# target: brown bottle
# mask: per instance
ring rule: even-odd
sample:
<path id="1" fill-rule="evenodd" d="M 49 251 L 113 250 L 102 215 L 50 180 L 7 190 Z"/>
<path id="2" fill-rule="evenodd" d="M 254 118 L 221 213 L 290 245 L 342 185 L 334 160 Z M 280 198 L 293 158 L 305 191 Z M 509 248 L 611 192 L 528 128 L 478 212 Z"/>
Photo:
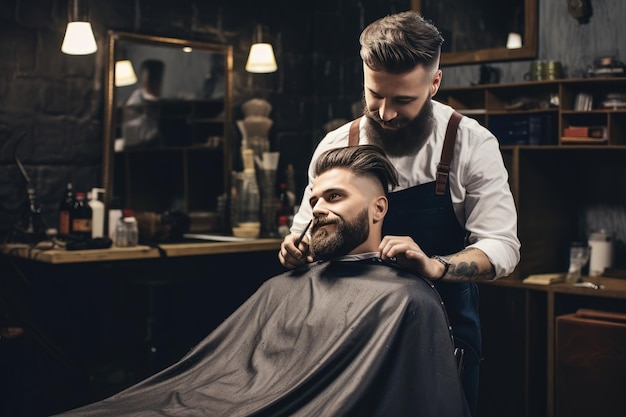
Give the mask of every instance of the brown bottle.
<path id="1" fill-rule="evenodd" d="M 69 182 L 66 188 L 65 193 L 62 198 L 59 205 L 58 222 L 58 235 L 66 235 L 70 234 L 70 217 L 73 210 L 74 198 L 73 190 L 71 181 Z"/>
<path id="2" fill-rule="evenodd" d="M 86 200 L 84 192 L 76 192 L 76 198 L 73 205 L 73 209 L 70 216 L 71 224 L 70 234 L 83 239 L 90 239 L 92 236 L 92 211 L 87 201 Z"/>

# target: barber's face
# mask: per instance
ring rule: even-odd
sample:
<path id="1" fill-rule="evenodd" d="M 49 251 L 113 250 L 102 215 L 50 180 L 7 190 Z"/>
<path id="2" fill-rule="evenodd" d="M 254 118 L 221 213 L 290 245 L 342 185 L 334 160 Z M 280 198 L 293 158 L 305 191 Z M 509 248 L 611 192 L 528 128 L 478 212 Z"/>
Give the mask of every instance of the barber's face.
<path id="1" fill-rule="evenodd" d="M 332 169 L 316 177 L 313 182 L 310 202 L 313 209 L 314 221 L 311 231 L 311 238 L 310 249 L 315 259 L 327 259 L 345 255 L 353 252 L 368 239 L 370 231 L 369 224 L 369 207 L 371 200 L 364 190 L 372 189 L 372 181 L 365 178 L 355 177 L 348 169 Z"/>
<path id="2" fill-rule="evenodd" d="M 431 98 L 439 88 L 441 77 L 441 71 L 437 70 L 434 75 L 420 66 L 411 71 L 400 74 L 395 74 L 379 71 L 373 71 L 364 64 L 364 96 L 365 106 L 364 113 L 367 117 L 366 126 L 369 142 L 380 146 L 390 155 L 398 156 L 417 152 L 433 129 L 432 107 Z"/>

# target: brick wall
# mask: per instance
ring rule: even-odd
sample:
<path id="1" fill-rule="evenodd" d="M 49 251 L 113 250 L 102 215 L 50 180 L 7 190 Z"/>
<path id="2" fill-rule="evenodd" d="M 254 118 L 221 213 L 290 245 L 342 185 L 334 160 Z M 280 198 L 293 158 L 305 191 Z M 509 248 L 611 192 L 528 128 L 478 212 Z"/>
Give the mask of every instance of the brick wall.
<path id="1" fill-rule="evenodd" d="M 251 97 L 267 98 L 273 105 L 272 118 L 274 122 L 270 135 L 272 146 L 281 152 L 281 165 L 291 162 L 296 166 L 298 188 L 305 187 L 306 167 L 312 149 L 323 134 L 323 125 L 332 118 L 351 118 L 350 105 L 360 97 L 362 77 L 358 52 L 358 36 L 363 24 L 388 13 L 409 9 L 410 0 L 394 1 L 321 0 L 305 3 L 290 0 L 260 1 L 245 0 L 215 1 L 110 0 L 105 2 L 91 1 L 91 19 L 99 49 L 93 56 L 65 56 L 60 50 L 67 20 L 67 3 L 63 0 L 5 0 L 0 3 L 0 232 L 4 236 L 14 223 L 14 214 L 25 199 L 24 183 L 12 156 L 17 152 L 37 190 L 49 226 L 56 227 L 57 206 L 66 182 L 70 179 L 78 191 L 101 185 L 104 45 L 108 29 L 230 44 L 234 46 L 235 119 L 239 118 L 239 105 Z M 256 23 L 264 24 L 264 40 L 273 42 L 280 70 L 272 74 L 248 74 L 243 69 Z"/>

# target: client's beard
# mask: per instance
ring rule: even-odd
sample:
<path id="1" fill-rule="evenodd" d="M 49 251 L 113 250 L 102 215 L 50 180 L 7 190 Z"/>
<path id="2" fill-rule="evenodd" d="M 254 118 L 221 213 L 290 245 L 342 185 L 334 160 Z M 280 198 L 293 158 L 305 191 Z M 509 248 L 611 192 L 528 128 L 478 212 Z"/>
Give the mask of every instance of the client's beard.
<path id="1" fill-rule="evenodd" d="M 425 103 L 419 114 L 413 119 L 403 124 L 402 120 L 391 122 L 392 125 L 401 126 L 393 130 L 386 130 L 382 128 L 381 123 L 383 123 L 377 112 L 370 112 L 365 104 L 364 108 L 364 114 L 366 117 L 366 121 L 365 125 L 368 142 L 372 144 L 377 145 L 381 148 L 390 156 L 398 156 L 415 155 L 424 144 L 431 133 L 434 127 L 433 107 L 432 100 L 429 98 Z"/>
<path id="2" fill-rule="evenodd" d="M 325 259 L 329 259 L 345 255 L 347 254 L 367 239 L 369 235 L 368 211 L 367 208 L 358 214 L 353 221 L 347 222 L 340 219 L 333 221 L 326 221 L 322 220 L 313 224 L 311 231 L 311 242 L 310 249 L 315 260 Z M 320 229 L 323 225 L 336 223 L 335 233 L 329 234 L 326 229 Z"/>

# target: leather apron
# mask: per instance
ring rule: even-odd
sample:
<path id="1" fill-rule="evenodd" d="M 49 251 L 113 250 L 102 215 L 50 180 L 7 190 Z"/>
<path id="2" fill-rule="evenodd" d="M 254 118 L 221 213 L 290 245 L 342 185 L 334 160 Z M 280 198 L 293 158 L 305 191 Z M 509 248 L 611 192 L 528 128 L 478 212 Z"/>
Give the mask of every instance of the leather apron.
<path id="1" fill-rule="evenodd" d="M 458 113 L 453 113 L 445 138 L 441 161 L 438 167 L 437 181 L 432 182 L 389 193 L 389 209 L 383 224 L 383 235 L 410 236 L 428 256 L 453 254 L 466 248 L 467 231 L 459 224 L 453 208 L 447 176 L 447 172 L 452 157 L 458 124 L 462 116 Z M 476 283 L 464 282 L 456 283 L 437 281 L 433 283 L 438 290 L 443 301 L 451 324 L 456 348 L 463 349 L 463 366 L 462 377 L 463 386 L 470 410 L 475 414 L 478 390 L 479 366 L 481 351 L 481 334 L 478 310 L 478 291 Z M 349 138 L 349 147 L 359 144 L 359 118 L 352 122 Z"/>

